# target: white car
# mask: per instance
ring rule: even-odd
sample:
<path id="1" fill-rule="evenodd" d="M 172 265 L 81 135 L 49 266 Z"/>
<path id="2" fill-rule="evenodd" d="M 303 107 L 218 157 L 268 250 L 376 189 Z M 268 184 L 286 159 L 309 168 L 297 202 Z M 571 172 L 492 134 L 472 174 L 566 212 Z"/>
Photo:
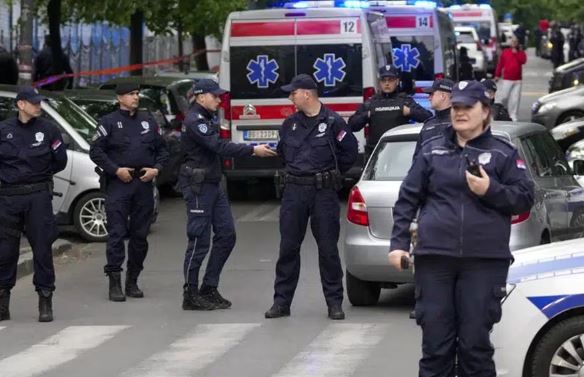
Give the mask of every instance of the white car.
<path id="1" fill-rule="evenodd" d="M 486 53 L 483 48 L 477 32 L 474 27 L 462 26 L 456 26 L 455 31 L 457 43 L 457 48 L 465 47 L 466 48 L 474 70 L 478 78 L 486 77 L 486 64 L 487 60 Z"/>
<path id="2" fill-rule="evenodd" d="M 508 279 L 507 294 L 503 301 L 503 314 L 501 322 L 495 325 L 491 340 L 495 347 L 495 360 L 498 376 L 521 377 L 549 377 L 571 376 L 576 377 L 584 375 L 584 238 L 539 246 L 514 252 L 515 261 L 510 270 Z"/>

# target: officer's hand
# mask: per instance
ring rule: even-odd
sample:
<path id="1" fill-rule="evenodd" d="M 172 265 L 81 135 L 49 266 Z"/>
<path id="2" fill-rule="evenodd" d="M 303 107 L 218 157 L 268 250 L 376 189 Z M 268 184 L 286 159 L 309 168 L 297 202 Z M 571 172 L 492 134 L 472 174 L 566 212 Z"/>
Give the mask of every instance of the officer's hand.
<path id="1" fill-rule="evenodd" d="M 116 172 L 116 176 L 123 182 L 125 183 L 129 183 L 132 179 L 131 173 L 130 172 L 134 170 L 130 168 L 121 167 L 119 168 L 118 168 Z"/>
<path id="2" fill-rule="evenodd" d="M 407 117 L 408 116 L 410 116 L 410 108 L 408 106 L 404 105 L 403 108 L 403 115 Z"/>
<path id="3" fill-rule="evenodd" d="M 277 156 L 277 153 L 264 144 L 260 145 L 254 146 L 254 150 L 253 154 L 254 156 L 263 157 L 273 157 Z"/>
<path id="4" fill-rule="evenodd" d="M 485 195 L 489 187 L 490 183 L 490 179 L 488 175 L 483 168 L 482 165 L 479 165 L 480 172 L 483 177 L 478 177 L 473 175 L 467 171 L 465 171 L 467 183 L 471 191 L 476 195 L 481 197 Z"/>
<path id="5" fill-rule="evenodd" d="M 401 261 L 402 257 L 405 256 L 409 258 L 410 256 L 409 252 L 402 250 L 394 250 L 388 253 L 388 259 L 391 266 L 400 271 L 402 270 Z"/>
<path id="6" fill-rule="evenodd" d="M 141 170 L 142 174 L 139 179 L 143 182 L 149 182 L 153 180 L 158 174 L 159 173 L 158 169 L 154 168 L 142 168 Z"/>

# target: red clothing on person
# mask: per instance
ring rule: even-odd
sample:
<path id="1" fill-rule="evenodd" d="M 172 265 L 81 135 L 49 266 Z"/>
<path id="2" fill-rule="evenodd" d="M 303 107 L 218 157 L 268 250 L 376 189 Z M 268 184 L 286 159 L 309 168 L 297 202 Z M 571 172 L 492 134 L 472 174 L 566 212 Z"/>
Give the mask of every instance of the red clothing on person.
<path id="1" fill-rule="evenodd" d="M 495 78 L 501 77 L 505 80 L 522 80 L 522 65 L 526 63 L 527 57 L 524 51 L 520 50 L 513 52 L 511 48 L 507 48 L 503 50 L 497 65 L 495 74 Z"/>

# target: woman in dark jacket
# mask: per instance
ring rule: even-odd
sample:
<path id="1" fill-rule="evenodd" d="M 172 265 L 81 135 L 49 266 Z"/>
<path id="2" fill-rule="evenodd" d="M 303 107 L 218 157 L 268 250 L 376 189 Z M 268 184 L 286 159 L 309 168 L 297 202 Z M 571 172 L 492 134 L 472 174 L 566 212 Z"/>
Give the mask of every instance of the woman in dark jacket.
<path id="1" fill-rule="evenodd" d="M 401 187 L 399 197 L 393 211 L 394 223 L 389 256 L 390 264 L 400 270 L 401 257 L 409 257 L 410 241 L 410 224 L 418 213 L 417 243 L 415 249 L 416 319 L 423 331 L 422 359 L 419 364 L 419 376 L 454 376 L 455 360 L 458 360 L 458 376 L 474 376 L 495 377 L 496 373 L 493 359 L 493 349 L 489 337 L 492 326 L 501 319 L 501 300 L 505 295 L 507 273 L 512 256 L 509 247 L 511 216 L 529 211 L 533 204 L 533 185 L 525 172 L 525 164 L 512 144 L 492 135 L 489 122 L 491 118 L 490 99 L 481 83 L 474 81 L 462 81 L 455 85 L 452 95 L 452 127 L 447 128 L 443 134 L 424 143 Z"/>

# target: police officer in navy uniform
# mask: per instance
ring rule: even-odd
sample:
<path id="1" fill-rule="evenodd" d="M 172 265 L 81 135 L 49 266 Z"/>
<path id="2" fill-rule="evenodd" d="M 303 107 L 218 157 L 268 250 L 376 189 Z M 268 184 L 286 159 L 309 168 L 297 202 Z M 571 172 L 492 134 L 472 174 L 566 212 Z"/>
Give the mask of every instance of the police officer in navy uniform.
<path id="1" fill-rule="evenodd" d="M 497 86 L 495 81 L 491 79 L 482 79 L 481 82 L 487 91 L 488 95 L 491 99 L 491 104 L 492 114 L 493 120 L 498 121 L 512 121 L 508 111 L 503 104 L 495 102 L 496 94 L 497 90 Z"/>
<path id="2" fill-rule="evenodd" d="M 414 155 L 416 155 L 420 147 L 425 141 L 441 134 L 451 123 L 451 103 L 450 99 L 454 81 L 447 79 L 438 79 L 433 82 L 432 86 L 424 89 L 423 91 L 429 94 L 429 98 L 431 106 L 435 113 L 432 117 L 428 118 L 421 129 L 415 151 Z"/>
<path id="3" fill-rule="evenodd" d="M 115 91 L 120 108 L 100 119 L 98 128 L 90 149 L 90 157 L 103 172 L 103 177 L 106 181 L 106 207 L 108 238 L 106 250 L 107 260 L 104 271 L 109 278 L 109 300 L 118 302 L 125 301 L 126 297 L 140 298 L 145 296 L 136 283 L 149 248 L 147 240 L 154 208 L 153 181 L 168 160 L 169 154 L 163 139 L 159 132 L 156 121 L 149 112 L 138 110 L 140 85 L 133 83 L 118 84 Z M 129 236 L 126 279 L 125 284 L 125 295 L 121 285 L 121 273 L 125 255 L 124 239 Z"/>
<path id="4" fill-rule="evenodd" d="M 0 123 L 0 321 L 10 319 L 9 307 L 10 291 L 15 286 L 20 246 L 20 235 L 24 232 L 32 248 L 34 268 L 33 283 L 39 296 L 39 322 L 49 322 L 53 320 L 52 303 L 52 293 L 55 288 L 55 275 L 52 256 L 52 244 L 57 237 L 58 231 L 52 205 L 53 175 L 66 167 L 67 161 L 66 149 L 60 132 L 56 125 L 41 117 L 41 101 L 46 99 L 31 87 L 21 87 L 15 100 L 18 110 L 17 116 L 6 120 Z"/>
<path id="5" fill-rule="evenodd" d="M 400 72 L 395 66 L 389 65 L 379 68 L 379 85 L 380 91 L 367 101 L 363 103 L 349 119 L 348 124 L 352 131 L 355 132 L 362 130 L 368 123 L 368 132 L 365 149 L 366 156 L 369 156 L 382 135 L 388 130 L 403 124 L 407 123 L 412 119 L 418 122 L 423 122 L 433 114 L 415 102 L 413 98 L 399 91 L 400 78 Z"/>
<path id="6" fill-rule="evenodd" d="M 390 265 L 399 270 L 402 257 L 408 257 L 410 246 L 410 224 L 418 213 L 418 236 L 415 248 L 416 319 L 423 331 L 422 357 L 419 364 L 419 377 L 455 376 L 455 362 L 458 361 L 458 376 L 496 376 L 496 369 L 492 358 L 494 350 L 488 335 L 501 316 L 501 299 L 505 296 L 506 278 L 512 257 L 509 247 L 512 216 L 529 211 L 534 203 L 533 184 L 526 174 L 525 165 L 513 144 L 491 134 L 490 98 L 486 95 L 484 87 L 477 81 L 462 81 L 455 85 L 452 95 L 452 127 L 448 127 L 443 134 L 424 143 L 401 187 L 398 199 L 393 210 L 394 223 L 389 256 Z"/>
<path id="7" fill-rule="evenodd" d="M 284 160 L 285 172 L 283 178 L 285 182 L 280 213 L 280 231 L 281 235 L 280 252 L 276 267 L 275 289 L 273 306 L 264 314 L 267 319 L 290 315 L 290 308 L 299 277 L 300 267 L 300 250 L 309 218 L 313 234 L 318 246 L 321 281 L 328 309 L 329 318 L 337 320 L 345 319 L 345 315 L 342 309 L 343 291 L 342 279 L 343 275 L 337 245 L 339 234 L 339 200 L 337 194 L 342 182 L 340 174 L 348 170 L 356 160 L 358 152 L 357 142 L 349 127 L 340 116 L 323 105 L 319 100 L 316 83 L 308 74 L 300 74 L 292 79 L 291 83 L 282 87 L 298 110 L 284 121 L 280 130 L 280 139 L 277 150 Z"/>
<path id="8" fill-rule="evenodd" d="M 216 112 L 221 101 L 219 96 L 225 92 L 214 80 L 203 79 L 196 82 L 192 90 L 191 105 L 184 122 L 181 139 L 184 161 L 179 172 L 179 182 L 186 202 L 188 223 L 187 228 L 188 243 L 184 263 L 184 272 L 185 280 L 182 306 L 184 310 L 202 310 L 225 309 L 231 307 L 231 302 L 223 297 L 217 289 L 221 272 L 235 245 L 236 239 L 234 223 L 227 196 L 220 184 L 222 173 L 221 157 L 244 157 L 248 156 L 273 157 L 277 153 L 265 145 L 236 144 L 219 137 L 219 127 Z M 212 228 L 214 234 L 210 254 L 202 284 L 199 290 L 199 271 L 205 257 L 209 252 Z"/>

